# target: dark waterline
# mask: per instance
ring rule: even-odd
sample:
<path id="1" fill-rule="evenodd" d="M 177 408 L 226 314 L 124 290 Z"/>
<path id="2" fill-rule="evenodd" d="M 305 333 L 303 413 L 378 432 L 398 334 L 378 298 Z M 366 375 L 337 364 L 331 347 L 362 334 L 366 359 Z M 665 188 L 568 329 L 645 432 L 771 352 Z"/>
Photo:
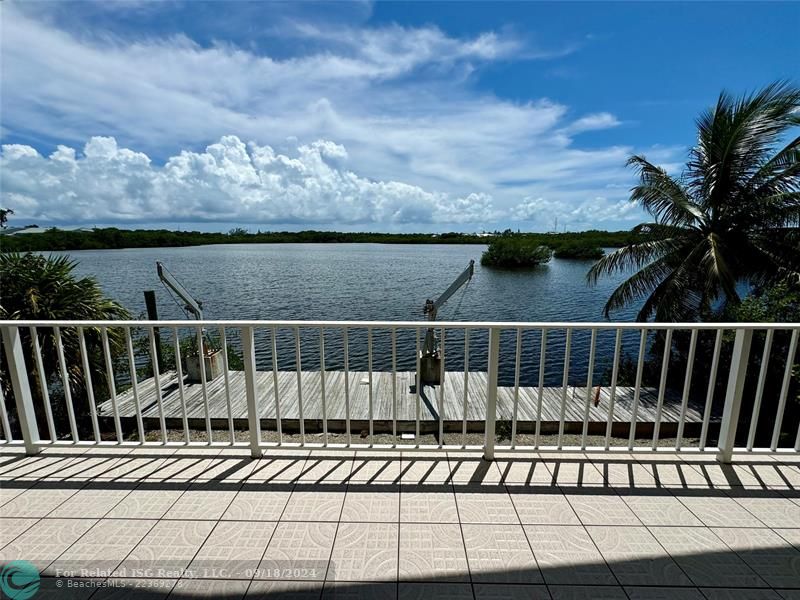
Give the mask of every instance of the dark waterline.
<path id="1" fill-rule="evenodd" d="M 441 293 L 472 259 L 476 260 L 475 276 L 465 290 L 459 291 L 439 313 L 440 320 L 475 321 L 550 322 L 603 321 L 602 306 L 622 277 L 609 278 L 590 288 L 584 278 L 593 261 L 556 260 L 527 271 L 506 271 L 481 268 L 478 260 L 485 247 L 470 245 L 288 244 L 261 244 L 176 248 L 83 251 L 68 253 L 79 262 L 77 273 L 96 277 L 106 293 L 126 306 L 134 316 L 144 318 L 143 290 L 156 290 L 160 319 L 186 318 L 158 280 L 154 261 L 159 260 L 202 302 L 207 319 L 334 320 L 422 320 L 424 301 Z M 554 330 L 548 334 L 546 356 L 546 385 L 560 385 L 563 374 L 565 330 Z M 522 334 L 521 381 L 526 386 L 537 383 L 541 332 L 531 331 Z M 586 382 L 590 334 L 582 330 L 573 334 L 569 382 L 575 386 Z M 398 371 L 415 369 L 415 330 L 398 330 L 396 360 Z M 517 333 L 509 328 L 501 337 L 501 384 L 512 385 Z M 367 370 L 367 331 L 355 329 L 349 332 L 349 365 L 352 370 Z M 319 369 L 319 331 L 300 330 L 302 369 Z M 388 330 L 373 330 L 373 370 L 391 369 L 391 344 Z M 463 370 L 464 335 L 454 331 L 446 335 L 445 354 L 447 370 Z M 281 328 L 277 336 L 279 369 L 295 367 L 295 331 Z M 325 335 L 326 369 L 343 369 L 342 331 L 328 330 Z M 598 333 L 595 370 L 596 378 L 609 368 L 613 355 L 614 331 Z M 488 336 L 484 329 L 470 334 L 470 370 L 485 370 Z M 258 369 L 272 368 L 270 330 L 256 333 Z M 638 352 L 638 335 L 633 331 L 622 340 L 625 354 Z M 615 320 L 632 321 L 635 309 L 615 314 Z M 230 341 L 238 347 L 238 331 L 229 331 Z"/>

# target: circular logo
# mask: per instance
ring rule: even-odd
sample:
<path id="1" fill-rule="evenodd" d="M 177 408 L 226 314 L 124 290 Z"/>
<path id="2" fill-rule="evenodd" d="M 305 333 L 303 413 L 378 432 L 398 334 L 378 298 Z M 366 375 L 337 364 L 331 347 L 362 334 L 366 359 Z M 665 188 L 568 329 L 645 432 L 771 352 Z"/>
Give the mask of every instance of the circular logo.
<path id="1" fill-rule="evenodd" d="M 0 570 L 0 589 L 6 596 L 12 600 L 26 600 L 33 597 L 39 589 L 40 585 L 40 575 L 38 569 L 30 562 L 23 560 L 16 560 L 6 563 Z"/>

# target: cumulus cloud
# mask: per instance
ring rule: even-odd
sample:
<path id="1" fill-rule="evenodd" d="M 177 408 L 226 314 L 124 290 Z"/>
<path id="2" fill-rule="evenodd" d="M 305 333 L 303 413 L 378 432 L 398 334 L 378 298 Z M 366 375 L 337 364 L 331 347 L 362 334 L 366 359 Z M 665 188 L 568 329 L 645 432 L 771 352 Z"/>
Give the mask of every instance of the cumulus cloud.
<path id="1" fill-rule="evenodd" d="M 580 132 L 617 127 L 620 119 L 606 112 L 573 115 L 570 107 L 542 95 L 529 101 L 510 101 L 474 85 L 483 66 L 506 60 L 529 60 L 531 65 L 572 52 L 575 48 L 538 48 L 531 39 L 502 30 L 455 37 L 435 27 L 367 26 L 333 21 L 322 26 L 295 16 L 279 23 L 268 20 L 262 34 L 271 43 L 251 46 L 226 39 L 199 41 L 184 33 L 143 36 L 140 30 L 123 32 L 83 26 L 74 14 L 84 5 L 69 4 L 70 19 L 11 3 L 4 3 L 1 45 L 3 135 L 29 141 L 49 157 L 31 156 L 28 145 L 4 149 L 3 202 L 60 223 L 75 220 L 130 219 L 144 206 L 154 218 L 175 221 L 248 218 L 266 222 L 375 223 L 425 222 L 442 224 L 483 223 L 511 218 L 523 198 L 547 198 L 555 209 L 568 212 L 590 199 L 611 208 L 624 197 L 632 175 L 623 166 L 627 155 L 645 150 L 621 145 L 580 147 Z M 250 146 L 230 140 L 255 140 Z"/>
<path id="2" fill-rule="evenodd" d="M 462 223 L 485 222 L 494 217 L 491 197 L 478 192 L 459 198 L 396 181 L 372 181 L 346 169 L 348 155 L 344 146 L 322 140 L 298 147 L 293 155 L 278 153 L 271 147 L 244 143 L 237 136 L 225 136 L 201 152 L 184 151 L 169 158 L 163 166 L 154 166 L 147 154 L 119 147 L 114 137 L 92 137 L 80 153 L 62 144 L 48 158 L 26 145 L 4 145 L 0 157 L 3 195 L 6 204 L 14 206 L 16 218 L 58 221 L 115 223 L 170 220 L 273 223 L 345 224 Z"/>
<path id="3" fill-rule="evenodd" d="M 599 196 L 582 202 L 567 204 L 543 197 L 533 198 L 527 198 L 511 209 L 511 215 L 515 219 L 534 224 L 541 229 L 552 228 L 557 223 L 559 231 L 564 228 L 572 231 L 587 229 L 599 229 L 607 227 L 609 223 L 622 224 L 640 219 L 641 213 L 637 205 L 628 200 L 609 201 L 606 197 Z"/>

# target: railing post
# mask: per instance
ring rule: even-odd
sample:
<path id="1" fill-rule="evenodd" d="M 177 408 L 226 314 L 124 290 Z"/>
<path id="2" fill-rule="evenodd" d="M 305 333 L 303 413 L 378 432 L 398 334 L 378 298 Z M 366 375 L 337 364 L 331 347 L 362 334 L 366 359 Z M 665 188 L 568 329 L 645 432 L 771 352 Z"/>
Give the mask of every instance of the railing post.
<path id="1" fill-rule="evenodd" d="M 487 400 L 485 430 L 484 458 L 487 460 L 494 460 L 495 435 L 499 361 L 500 329 L 492 326 L 489 330 L 488 363 L 487 390 L 486 389 Z"/>
<path id="2" fill-rule="evenodd" d="M 40 440 L 33 402 L 19 329 L 15 326 L 2 327 L 2 337 L 13 391 L 26 454 L 33 455 L 41 452 L 38 444 Z"/>
<path id="3" fill-rule="evenodd" d="M 246 398 L 249 429 L 251 456 L 258 459 L 262 454 L 260 446 L 261 437 L 256 388 L 256 369 L 254 339 L 253 331 L 252 327 L 242 327 L 242 334 L 243 355 Z"/>
<path id="4" fill-rule="evenodd" d="M 731 463 L 737 429 L 750 350 L 753 334 L 752 329 L 736 329 L 727 387 L 719 437 L 717 460 L 723 463 Z"/>

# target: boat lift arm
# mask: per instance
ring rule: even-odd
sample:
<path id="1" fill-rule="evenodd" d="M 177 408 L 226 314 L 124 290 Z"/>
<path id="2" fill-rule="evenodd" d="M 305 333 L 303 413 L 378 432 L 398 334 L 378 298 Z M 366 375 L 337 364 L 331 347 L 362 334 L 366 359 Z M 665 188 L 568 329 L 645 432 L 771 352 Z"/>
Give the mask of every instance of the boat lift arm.
<path id="1" fill-rule="evenodd" d="M 443 305 L 452 297 L 459 288 L 471 279 L 474 273 L 474 260 L 471 260 L 468 266 L 445 291 L 435 300 L 427 300 L 425 305 L 424 312 L 431 321 L 435 320 L 439 309 Z"/>
<path id="2" fill-rule="evenodd" d="M 196 320 L 203 320 L 202 302 L 194 299 L 191 295 L 184 287 L 169 271 L 160 261 L 156 261 L 157 270 L 160 280 L 180 298 L 185 304 L 185 309 L 193 314 Z"/>
<path id="3" fill-rule="evenodd" d="M 435 334 L 433 327 L 429 327 L 426 332 L 423 347 L 420 353 L 421 383 L 435 385 L 439 385 L 441 361 Z M 468 266 L 436 300 L 426 300 L 424 311 L 429 321 L 435 321 L 438 311 L 456 292 L 460 288 L 472 278 L 474 271 L 474 260 L 471 260 Z"/>

